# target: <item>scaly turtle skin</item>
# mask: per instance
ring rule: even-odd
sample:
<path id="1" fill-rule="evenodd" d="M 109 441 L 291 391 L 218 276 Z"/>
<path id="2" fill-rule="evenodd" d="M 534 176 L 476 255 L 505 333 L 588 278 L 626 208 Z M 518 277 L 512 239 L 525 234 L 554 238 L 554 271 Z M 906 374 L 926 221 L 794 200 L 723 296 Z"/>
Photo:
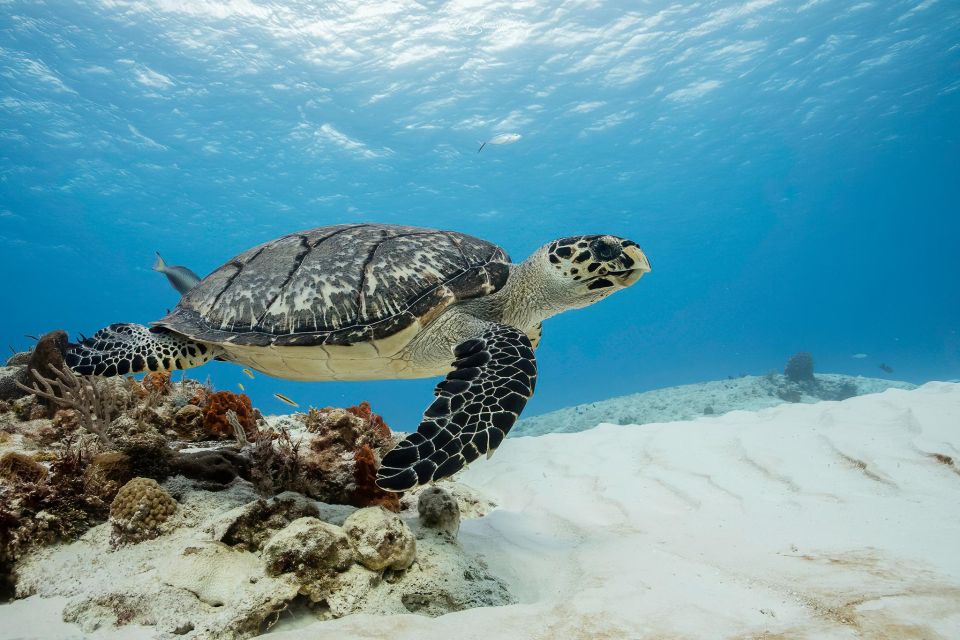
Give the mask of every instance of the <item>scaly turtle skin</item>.
<path id="1" fill-rule="evenodd" d="M 492 243 L 460 233 L 394 225 L 360 224 L 324 227 L 287 235 L 242 253 L 206 277 L 185 294 L 176 308 L 149 328 L 133 324 L 113 324 L 67 350 L 66 361 L 77 373 L 107 376 L 195 367 L 217 357 L 278 377 L 302 380 L 357 380 L 444 376 L 417 430 L 384 457 L 377 483 L 385 489 L 400 491 L 453 474 L 482 454 L 492 454 L 514 423 L 534 390 L 537 373 L 534 353 L 543 320 L 568 309 L 584 307 L 634 283 L 651 267 L 636 243 L 612 236 L 574 236 L 546 244 L 521 264 L 511 264 L 505 251 Z"/>

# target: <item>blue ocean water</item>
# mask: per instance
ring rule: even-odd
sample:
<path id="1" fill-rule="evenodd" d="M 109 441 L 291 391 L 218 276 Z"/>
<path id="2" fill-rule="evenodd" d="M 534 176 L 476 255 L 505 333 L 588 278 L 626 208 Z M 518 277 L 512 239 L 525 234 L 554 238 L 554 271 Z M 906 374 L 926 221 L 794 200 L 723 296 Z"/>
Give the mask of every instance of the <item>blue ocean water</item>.
<path id="1" fill-rule="evenodd" d="M 920 381 L 960 377 L 960 4 L 949 0 L 774 0 L 675 2 L 305 2 L 122 0 L 83 2 L 0 2 L 0 269 L 4 282 L 0 344 L 23 350 L 32 336 L 57 328 L 89 334 L 112 322 L 149 322 L 177 304 L 178 294 L 151 267 L 154 251 L 203 275 L 249 247 L 296 230 L 337 223 L 371 221 L 454 229 L 499 242 L 517 262 L 553 238 L 582 233 L 610 233 L 634 239 L 647 253 L 654 269 L 635 286 L 587 309 L 563 314 L 544 324 L 538 389 L 526 415 L 651 388 L 779 369 L 793 351 L 812 351 L 819 370 Z M 344 405 L 369 399 L 394 427 L 411 429 L 431 397 L 434 380 L 306 384 L 244 375 L 234 366 L 216 362 L 189 373 L 231 390 L 241 382 L 264 413 L 289 411 L 271 395 L 281 391 L 304 406 Z M 505 132 L 522 134 L 516 143 L 478 149 L 481 142 Z"/>

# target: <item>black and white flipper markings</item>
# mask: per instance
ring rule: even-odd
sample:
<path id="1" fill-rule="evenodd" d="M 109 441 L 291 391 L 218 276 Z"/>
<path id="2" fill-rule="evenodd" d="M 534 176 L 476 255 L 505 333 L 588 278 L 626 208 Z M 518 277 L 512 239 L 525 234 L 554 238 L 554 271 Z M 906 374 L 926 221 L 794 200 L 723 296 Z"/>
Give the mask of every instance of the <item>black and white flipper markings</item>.
<path id="1" fill-rule="evenodd" d="M 511 326 L 491 324 L 481 334 L 458 345 L 454 350 L 454 370 L 435 388 L 436 399 L 426 410 L 416 433 L 410 435 L 384 456 L 377 480 L 378 487 L 392 491 L 404 491 L 419 485 L 451 476 L 483 454 L 491 455 L 508 433 L 534 391 L 537 374 L 534 352 L 528 337 L 522 332 Z"/>
<path id="2" fill-rule="evenodd" d="M 148 328 L 137 324 L 117 323 L 100 330 L 91 337 L 69 347 L 65 355 L 66 364 L 75 372 L 85 375 L 112 376 L 153 371 L 171 371 L 199 366 L 218 355 L 219 349 L 192 340 L 163 328 Z"/>

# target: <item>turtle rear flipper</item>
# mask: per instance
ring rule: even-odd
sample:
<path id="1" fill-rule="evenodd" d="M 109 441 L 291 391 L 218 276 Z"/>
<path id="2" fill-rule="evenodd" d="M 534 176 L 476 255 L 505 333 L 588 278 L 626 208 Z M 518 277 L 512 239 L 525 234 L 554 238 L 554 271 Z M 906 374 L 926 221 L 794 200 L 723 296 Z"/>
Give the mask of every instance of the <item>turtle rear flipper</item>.
<path id="1" fill-rule="evenodd" d="M 199 366 L 219 355 L 219 350 L 161 327 L 148 328 L 138 324 L 117 323 L 100 330 L 91 337 L 69 346 L 65 354 L 65 362 L 74 372 L 85 375 L 112 376 L 155 371 L 171 371 Z"/>
<path id="2" fill-rule="evenodd" d="M 518 417 L 535 388 L 537 373 L 535 357 L 529 338 L 515 327 L 490 323 L 480 334 L 459 344 L 454 350 L 454 370 L 436 386 L 436 399 L 426 410 L 416 433 L 410 435 L 384 456 L 377 478 L 377 486 L 388 491 L 404 491 L 425 483 L 449 477 L 484 453 L 489 457 L 500 444 Z"/>

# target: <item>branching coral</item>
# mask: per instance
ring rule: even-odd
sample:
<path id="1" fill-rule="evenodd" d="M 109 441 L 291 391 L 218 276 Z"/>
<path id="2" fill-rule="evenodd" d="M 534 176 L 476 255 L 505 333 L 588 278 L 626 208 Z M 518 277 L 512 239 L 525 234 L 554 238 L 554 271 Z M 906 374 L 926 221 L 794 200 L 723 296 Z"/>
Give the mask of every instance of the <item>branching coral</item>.
<path id="1" fill-rule="evenodd" d="M 78 376 L 65 366 L 59 368 L 51 364 L 48 368 L 52 370 L 55 378 L 48 378 L 31 368 L 30 373 L 36 380 L 32 387 L 20 385 L 25 391 L 51 401 L 65 408 L 75 409 L 78 413 L 81 425 L 99 437 L 107 446 L 112 446 L 113 442 L 107 432 L 111 419 L 114 398 L 100 392 L 93 376 Z"/>

